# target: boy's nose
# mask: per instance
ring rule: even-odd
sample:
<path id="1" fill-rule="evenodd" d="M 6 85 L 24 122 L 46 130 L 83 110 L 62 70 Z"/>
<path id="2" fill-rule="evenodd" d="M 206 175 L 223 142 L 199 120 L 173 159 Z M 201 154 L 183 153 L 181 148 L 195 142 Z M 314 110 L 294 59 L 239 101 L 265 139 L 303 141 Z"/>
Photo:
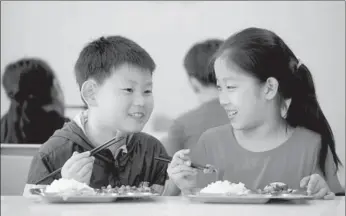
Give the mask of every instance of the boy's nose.
<path id="1" fill-rule="evenodd" d="M 143 96 L 141 95 L 136 95 L 134 99 L 133 104 L 139 106 L 143 106 L 145 102 L 145 100 Z"/>

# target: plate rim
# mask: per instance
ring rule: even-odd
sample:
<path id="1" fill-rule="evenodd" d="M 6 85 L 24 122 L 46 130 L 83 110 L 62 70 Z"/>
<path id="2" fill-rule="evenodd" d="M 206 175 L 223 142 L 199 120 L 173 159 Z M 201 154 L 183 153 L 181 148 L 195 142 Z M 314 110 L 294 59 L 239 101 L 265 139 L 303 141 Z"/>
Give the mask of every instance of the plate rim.
<path id="1" fill-rule="evenodd" d="M 277 199 L 284 200 L 300 200 L 313 199 L 313 196 L 305 195 L 298 195 L 294 196 L 294 194 L 287 196 L 278 195 L 264 194 L 245 194 L 241 195 L 233 194 L 223 194 L 217 193 L 219 194 L 207 193 L 199 193 L 195 194 L 190 194 L 185 196 L 192 198 L 211 199 L 220 199 L 220 198 L 232 200 L 230 199 L 241 199 L 245 200 L 256 199 L 267 199 L 269 200 L 274 199 L 279 200 Z"/>
<path id="2" fill-rule="evenodd" d="M 97 193 L 93 194 L 87 194 L 83 195 L 83 194 L 66 193 L 50 192 L 46 192 L 44 188 L 43 190 L 42 188 L 40 189 L 31 189 L 31 193 L 35 195 L 38 195 L 42 197 L 55 198 L 73 198 L 77 199 L 80 198 L 84 199 L 93 198 L 102 198 L 106 199 L 123 198 L 144 198 L 160 196 L 160 194 L 158 193 L 145 192 L 141 193 L 125 194 L 112 193 L 98 194 Z"/>
<path id="3" fill-rule="evenodd" d="M 39 195 L 46 197 L 62 197 L 85 198 L 100 198 L 98 197 L 107 198 L 132 198 L 151 197 L 157 196 L 161 195 L 157 193 L 147 194 L 142 194 L 124 195 L 120 195 L 115 193 L 105 194 L 84 195 L 72 194 L 71 195 L 67 194 L 51 193 L 43 192 Z"/>

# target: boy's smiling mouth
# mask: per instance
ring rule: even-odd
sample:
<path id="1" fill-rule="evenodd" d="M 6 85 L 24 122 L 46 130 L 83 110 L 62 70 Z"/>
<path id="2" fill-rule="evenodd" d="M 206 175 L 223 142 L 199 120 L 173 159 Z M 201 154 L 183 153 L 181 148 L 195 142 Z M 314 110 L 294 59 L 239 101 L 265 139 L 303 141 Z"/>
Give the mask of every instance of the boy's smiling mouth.
<path id="1" fill-rule="evenodd" d="M 132 112 L 134 113 L 129 113 L 129 116 L 133 117 L 131 118 L 141 119 L 146 115 L 142 112 Z"/>

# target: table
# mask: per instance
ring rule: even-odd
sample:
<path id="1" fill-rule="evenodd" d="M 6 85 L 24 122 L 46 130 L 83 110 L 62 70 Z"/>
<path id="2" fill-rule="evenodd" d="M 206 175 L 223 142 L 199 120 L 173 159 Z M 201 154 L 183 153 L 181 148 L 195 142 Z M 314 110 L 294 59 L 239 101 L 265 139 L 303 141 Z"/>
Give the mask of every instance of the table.
<path id="1" fill-rule="evenodd" d="M 23 215 L 28 216 L 89 216 L 93 215 L 106 216 L 117 216 L 121 215 L 132 216 L 136 215 L 147 216 L 157 215 L 158 216 L 177 216 L 184 215 L 191 216 L 195 215 L 202 216 L 224 216 L 241 216 L 249 215 L 253 216 L 257 215 L 262 216 L 340 216 L 345 216 L 345 197 L 338 197 L 334 200 L 312 200 L 305 204 L 287 203 L 253 204 L 205 204 L 192 202 L 183 197 L 157 197 L 152 200 L 130 201 L 119 201 L 112 203 L 96 204 L 98 203 L 82 204 L 53 204 L 18 196 L 1 196 L 1 216 L 19 216 Z"/>

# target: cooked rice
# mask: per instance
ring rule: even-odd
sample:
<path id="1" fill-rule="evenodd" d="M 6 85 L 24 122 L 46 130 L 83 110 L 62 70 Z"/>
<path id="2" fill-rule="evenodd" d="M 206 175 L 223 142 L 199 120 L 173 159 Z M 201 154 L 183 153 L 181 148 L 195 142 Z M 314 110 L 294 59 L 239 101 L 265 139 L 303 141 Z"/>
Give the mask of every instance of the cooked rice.
<path id="1" fill-rule="evenodd" d="M 87 193 L 93 193 L 94 191 L 95 190 L 87 185 L 87 184 L 79 182 L 73 179 L 64 179 L 62 178 L 58 180 L 55 180 L 51 183 L 52 184 L 47 186 L 45 192 L 50 193 L 72 193 L 76 192 Z"/>
<path id="2" fill-rule="evenodd" d="M 201 190 L 200 193 L 207 193 L 220 194 L 224 194 L 239 195 L 248 194 L 250 191 L 246 188 L 244 184 L 240 182 L 238 184 L 229 182 L 230 181 L 224 180 L 226 181 L 217 181 L 210 184 L 206 187 Z"/>

